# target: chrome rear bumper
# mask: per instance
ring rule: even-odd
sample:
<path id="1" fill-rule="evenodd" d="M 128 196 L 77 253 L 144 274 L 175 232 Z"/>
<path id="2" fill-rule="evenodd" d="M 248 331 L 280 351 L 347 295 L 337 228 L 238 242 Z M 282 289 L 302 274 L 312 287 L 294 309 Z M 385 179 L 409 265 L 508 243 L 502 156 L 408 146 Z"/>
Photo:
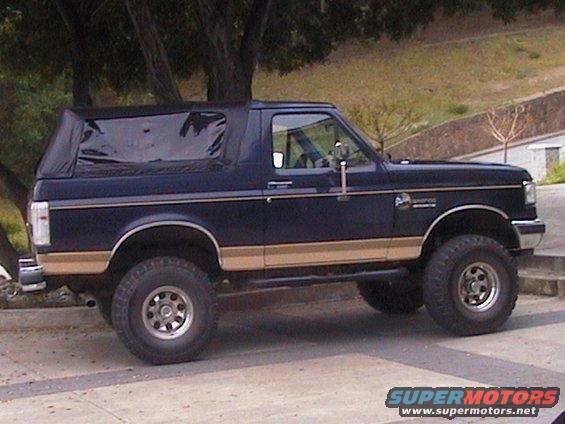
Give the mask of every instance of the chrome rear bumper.
<path id="1" fill-rule="evenodd" d="M 22 293 L 30 293 L 45 290 L 47 286 L 43 273 L 43 267 L 37 264 L 34 259 L 30 258 L 19 259 L 19 271 L 18 278 Z"/>

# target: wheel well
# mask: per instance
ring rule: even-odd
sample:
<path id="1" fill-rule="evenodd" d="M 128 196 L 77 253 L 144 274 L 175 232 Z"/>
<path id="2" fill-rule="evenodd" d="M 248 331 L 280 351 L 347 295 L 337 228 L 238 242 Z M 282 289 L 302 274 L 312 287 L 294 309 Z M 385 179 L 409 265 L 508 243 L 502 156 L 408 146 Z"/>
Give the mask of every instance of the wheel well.
<path id="1" fill-rule="evenodd" d="M 502 216 L 494 211 L 484 210 L 465 210 L 448 215 L 436 224 L 425 240 L 422 251 L 422 257 L 427 258 L 437 247 L 453 237 L 466 234 L 475 234 L 489 237 L 499 242 L 508 249 L 514 249 L 519 247 L 519 240 L 511 224 Z"/>
<path id="2" fill-rule="evenodd" d="M 135 264 L 154 256 L 175 256 L 187 259 L 209 274 L 211 278 L 218 276 L 221 272 L 219 253 L 215 242 L 205 233 L 195 228 L 173 225 L 165 225 L 145 229 L 133 234 L 120 244 L 112 256 L 108 270 L 112 273 L 121 275 L 126 272 Z"/>

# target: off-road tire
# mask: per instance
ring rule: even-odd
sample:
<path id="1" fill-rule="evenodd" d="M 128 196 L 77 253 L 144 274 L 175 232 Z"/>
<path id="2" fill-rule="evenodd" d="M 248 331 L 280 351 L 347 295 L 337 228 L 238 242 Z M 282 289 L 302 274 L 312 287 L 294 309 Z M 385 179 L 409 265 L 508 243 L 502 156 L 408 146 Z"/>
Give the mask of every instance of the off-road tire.
<path id="1" fill-rule="evenodd" d="M 518 281 L 517 270 L 512 258 L 506 249 L 498 242 L 488 237 L 477 235 L 463 235 L 449 240 L 439 247 L 432 255 L 425 269 L 423 286 L 424 290 L 424 301 L 427 309 L 436 323 L 447 330 L 455 334 L 464 336 L 481 334 L 494 332 L 507 320 L 514 309 L 518 293 Z M 470 310 L 464 306 L 464 301 L 459 298 L 459 280 L 465 268 L 479 262 L 485 263 L 494 269 L 498 278 L 498 295 L 487 310 Z"/>
<path id="2" fill-rule="evenodd" d="M 360 294 L 367 304 L 376 310 L 387 314 L 396 315 L 413 313 L 424 305 L 422 288 L 416 285 L 408 287 L 395 285 L 394 283 L 380 282 L 358 282 L 357 286 Z"/>
<path id="3" fill-rule="evenodd" d="M 206 273 L 185 259 L 167 256 L 148 259 L 134 266 L 122 279 L 114 292 L 112 307 L 112 320 L 114 329 L 125 346 L 137 357 L 152 364 L 164 364 L 184 362 L 196 359 L 209 342 L 217 326 L 218 316 L 218 307 L 214 288 Z M 189 296 L 194 309 L 192 321 L 186 332 L 177 338 L 170 340 L 163 340 L 152 335 L 144 323 L 144 304 L 151 292 L 165 286 L 173 286 L 183 291 Z"/>

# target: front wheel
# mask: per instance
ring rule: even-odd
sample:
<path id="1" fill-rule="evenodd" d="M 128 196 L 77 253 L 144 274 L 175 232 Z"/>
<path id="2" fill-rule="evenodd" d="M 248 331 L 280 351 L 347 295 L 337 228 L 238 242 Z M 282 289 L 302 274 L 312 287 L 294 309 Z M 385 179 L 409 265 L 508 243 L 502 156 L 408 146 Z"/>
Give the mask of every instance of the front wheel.
<path id="1" fill-rule="evenodd" d="M 442 245 L 432 256 L 426 268 L 424 276 L 424 301 L 431 316 L 440 326 L 458 335 L 471 335 L 489 333 L 495 331 L 508 319 L 516 303 L 518 291 L 518 282 L 517 271 L 511 257 L 505 248 L 496 241 L 487 237 L 476 235 L 467 235 L 453 238 Z"/>
<path id="2" fill-rule="evenodd" d="M 135 355 L 141 359 L 154 364 L 163 364 L 183 362 L 195 359 L 208 343 L 217 325 L 218 311 L 216 299 L 212 284 L 206 274 L 193 264 L 183 259 L 174 257 L 155 257 L 136 265 L 127 273 L 118 286 L 115 292 L 112 305 L 112 320 L 114 328 L 125 346 Z"/>

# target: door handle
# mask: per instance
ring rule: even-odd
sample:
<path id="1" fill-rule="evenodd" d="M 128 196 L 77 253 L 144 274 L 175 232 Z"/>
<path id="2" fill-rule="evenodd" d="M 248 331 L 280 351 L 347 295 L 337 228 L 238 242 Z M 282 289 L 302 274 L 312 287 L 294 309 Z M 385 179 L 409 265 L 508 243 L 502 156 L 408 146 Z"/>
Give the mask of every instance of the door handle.
<path id="1" fill-rule="evenodd" d="M 292 181 L 269 181 L 267 186 L 269 190 L 270 189 L 276 189 L 287 188 L 292 186 Z"/>

